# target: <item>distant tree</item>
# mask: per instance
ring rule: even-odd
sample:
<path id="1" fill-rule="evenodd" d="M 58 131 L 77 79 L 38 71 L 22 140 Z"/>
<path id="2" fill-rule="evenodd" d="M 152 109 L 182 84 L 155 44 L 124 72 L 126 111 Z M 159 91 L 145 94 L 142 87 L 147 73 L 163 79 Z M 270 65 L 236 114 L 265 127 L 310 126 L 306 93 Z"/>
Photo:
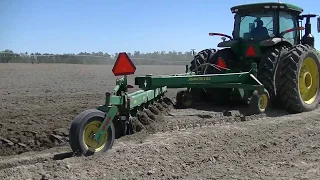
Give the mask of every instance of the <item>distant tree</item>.
<path id="1" fill-rule="evenodd" d="M 108 58 L 110 58 L 112 56 L 106 52 L 107 53 L 105 53 L 102 55 Z"/>

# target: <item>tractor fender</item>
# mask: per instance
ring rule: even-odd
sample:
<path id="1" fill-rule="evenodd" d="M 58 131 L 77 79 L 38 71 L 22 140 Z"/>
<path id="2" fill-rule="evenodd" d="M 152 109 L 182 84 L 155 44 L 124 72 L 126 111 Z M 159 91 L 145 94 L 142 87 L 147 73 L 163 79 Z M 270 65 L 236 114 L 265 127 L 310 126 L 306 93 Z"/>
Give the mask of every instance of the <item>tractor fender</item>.
<path id="1" fill-rule="evenodd" d="M 218 47 L 231 47 L 235 44 L 239 42 L 236 40 L 228 40 L 230 41 L 225 41 L 221 42 L 216 46 Z"/>
<path id="2" fill-rule="evenodd" d="M 263 47 L 268 47 L 276 45 L 280 43 L 287 44 L 285 45 L 292 46 L 292 45 L 287 39 L 283 38 L 282 38 L 274 37 L 276 38 L 272 38 L 265 40 L 262 41 L 258 44 Z"/>

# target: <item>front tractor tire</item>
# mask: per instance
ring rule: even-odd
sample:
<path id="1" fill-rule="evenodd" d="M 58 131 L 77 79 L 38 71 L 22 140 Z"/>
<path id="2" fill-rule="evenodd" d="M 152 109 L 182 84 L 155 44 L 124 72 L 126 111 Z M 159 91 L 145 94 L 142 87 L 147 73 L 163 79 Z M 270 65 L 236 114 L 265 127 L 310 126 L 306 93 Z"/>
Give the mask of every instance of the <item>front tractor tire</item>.
<path id="1" fill-rule="evenodd" d="M 190 71 L 199 71 L 201 75 L 201 72 L 203 72 L 203 68 L 201 68 L 195 69 L 198 67 L 203 64 L 207 63 L 212 56 L 216 53 L 216 50 L 214 49 L 205 49 L 199 52 L 198 53 L 191 62 Z"/>
<path id="2" fill-rule="evenodd" d="M 74 118 L 71 124 L 69 135 L 69 141 L 71 148 L 76 154 L 81 155 L 87 156 L 91 155 L 95 153 L 99 153 L 104 152 L 112 148 L 114 142 L 115 136 L 115 129 L 113 123 L 109 126 L 107 132 L 102 139 L 101 143 L 97 142 L 93 139 L 104 119 L 105 113 L 96 109 L 91 109 L 84 111 Z"/>
<path id="3" fill-rule="evenodd" d="M 319 72 L 320 68 L 319 57 L 315 49 L 307 45 L 303 45 L 299 44 L 290 49 L 290 50 L 284 58 L 282 62 L 280 76 L 279 93 L 281 102 L 284 104 L 284 109 L 290 113 L 299 113 L 304 112 L 311 111 L 317 108 L 320 100 L 320 91 L 319 84 L 320 86 Z"/>
<path id="4" fill-rule="evenodd" d="M 216 50 L 214 49 L 205 49 L 199 52 L 198 53 L 191 62 L 191 65 L 189 69 L 190 71 L 195 72 L 198 74 L 203 74 L 204 68 L 205 67 L 199 67 L 202 65 L 206 63 L 213 57 L 216 52 Z M 205 92 L 203 88 L 193 88 L 189 90 L 192 95 L 194 102 L 200 102 L 205 100 L 206 96 Z"/>
<path id="5" fill-rule="evenodd" d="M 229 70 L 230 69 L 237 68 L 237 64 L 236 63 L 238 58 L 231 48 L 224 48 L 226 49 L 221 49 L 216 52 L 208 62 L 209 63 L 213 65 L 217 65 L 217 63 L 220 58 L 223 60 Z M 206 88 L 205 91 L 207 96 L 207 100 L 208 100 L 217 104 L 222 105 L 228 105 L 230 102 L 230 92 L 233 90 L 229 88 Z M 222 74 L 226 72 L 226 69 L 216 67 L 212 66 L 208 66 L 205 70 L 203 74 Z"/>

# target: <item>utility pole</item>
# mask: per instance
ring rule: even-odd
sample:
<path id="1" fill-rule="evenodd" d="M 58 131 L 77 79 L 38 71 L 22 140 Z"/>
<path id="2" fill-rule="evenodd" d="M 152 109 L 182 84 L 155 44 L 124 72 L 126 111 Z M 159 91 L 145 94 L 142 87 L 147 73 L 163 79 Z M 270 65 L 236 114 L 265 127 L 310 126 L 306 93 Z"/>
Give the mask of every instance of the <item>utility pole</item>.
<path id="1" fill-rule="evenodd" d="M 195 50 L 196 49 L 192 49 L 191 48 L 193 57 L 195 53 L 194 54 Z"/>

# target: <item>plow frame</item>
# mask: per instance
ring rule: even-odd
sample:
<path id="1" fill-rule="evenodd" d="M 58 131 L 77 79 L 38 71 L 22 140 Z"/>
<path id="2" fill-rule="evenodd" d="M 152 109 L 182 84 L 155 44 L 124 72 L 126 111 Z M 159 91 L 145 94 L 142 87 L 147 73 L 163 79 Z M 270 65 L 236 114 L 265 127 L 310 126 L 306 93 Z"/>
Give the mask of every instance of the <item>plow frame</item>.
<path id="1" fill-rule="evenodd" d="M 244 93 L 241 98 L 244 98 L 252 95 L 252 93 L 256 90 L 260 96 L 264 91 L 264 87 L 255 76 L 257 71 L 256 67 L 256 63 L 252 63 L 252 68 L 249 72 L 219 74 L 201 75 L 196 75 L 192 72 L 181 74 L 163 75 L 151 76 L 153 75 L 139 76 L 135 77 L 135 84 L 141 89 L 139 90 L 128 94 L 128 89 L 134 87 L 128 84 L 126 75 L 116 80 L 116 85 L 112 93 L 108 92 L 105 95 L 105 104 L 97 107 L 98 110 L 103 111 L 106 115 L 98 131 L 95 135 L 94 140 L 100 142 L 101 138 L 106 132 L 108 128 L 116 116 L 118 116 L 120 121 L 128 121 L 132 116 L 136 116 L 138 111 L 146 107 L 156 101 L 162 98 L 169 88 L 230 88 L 243 89 Z"/>

